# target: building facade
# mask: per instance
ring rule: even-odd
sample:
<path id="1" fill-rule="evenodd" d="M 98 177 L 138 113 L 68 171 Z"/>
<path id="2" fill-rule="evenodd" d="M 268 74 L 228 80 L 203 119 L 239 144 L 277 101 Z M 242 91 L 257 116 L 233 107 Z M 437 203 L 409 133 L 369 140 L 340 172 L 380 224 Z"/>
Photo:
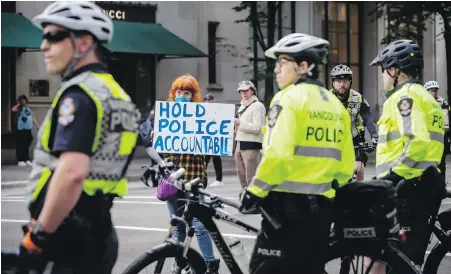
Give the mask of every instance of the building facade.
<path id="1" fill-rule="evenodd" d="M 174 57 L 166 55 L 113 52 L 108 64 L 113 74 L 139 107 L 143 113 L 148 112 L 154 100 L 165 100 L 173 80 L 178 76 L 189 73 L 197 78 L 204 93 L 209 91 L 216 97 L 218 102 L 238 104 L 240 99 L 236 90 L 238 81 L 252 79 L 254 60 L 258 66 L 265 63 L 263 52 L 254 40 L 254 32 L 248 23 L 234 23 L 248 16 L 248 11 L 237 12 L 232 9 L 241 2 L 145 2 L 141 4 L 132 4 L 125 2 L 99 2 L 106 13 L 115 21 L 128 22 L 136 22 L 140 24 L 159 24 L 163 27 L 208 56 L 193 58 Z M 380 70 L 368 66 L 381 48 L 380 42 L 385 33 L 385 19 L 373 21 L 368 15 L 374 4 L 370 2 L 299 2 L 284 2 L 275 15 L 276 27 L 274 41 L 294 31 L 315 35 L 329 40 L 331 44 L 329 64 L 321 68 L 320 80 L 330 89 L 331 85 L 328 75 L 334 65 L 340 63 L 349 64 L 354 73 L 353 88 L 364 94 L 371 105 L 376 120 L 386 96 L 382 88 Z M 13 131 L 14 124 L 10 109 L 18 96 L 23 94 L 29 97 L 30 105 L 41 122 L 60 84 L 59 76 L 49 76 L 45 70 L 42 51 L 21 51 L 17 54 L 2 45 L 2 57 L 8 56 L 10 65 L 4 71 L 4 63 L 2 59 L 2 138 Z M 445 47 L 443 39 L 436 37 L 439 32 L 439 22 L 429 24 L 424 35 L 423 49 L 425 58 L 425 67 L 422 80 L 438 80 L 442 91 L 447 91 Z M 26 1 L 16 2 L 6 10 L 2 7 L 2 12 L 11 12 L 20 13 L 30 19 L 44 10 L 51 2 L 39 2 Z M 260 98 L 264 93 L 264 81 L 257 81 Z M 4 84 L 5 79 L 13 79 L 8 84 Z M 146 39 L 161 39 L 158 37 L 147 37 Z M 8 148 L 6 143 L 1 149 Z M 263 25 L 262 32 L 267 33 Z M 447 92 L 441 92 L 445 97 Z"/>

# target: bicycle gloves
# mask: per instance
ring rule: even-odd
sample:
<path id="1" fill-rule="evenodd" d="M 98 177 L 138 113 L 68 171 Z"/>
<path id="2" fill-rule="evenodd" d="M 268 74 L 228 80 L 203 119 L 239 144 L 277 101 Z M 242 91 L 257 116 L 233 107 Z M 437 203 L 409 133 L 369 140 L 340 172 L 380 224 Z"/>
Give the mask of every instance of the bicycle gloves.
<path id="1" fill-rule="evenodd" d="M 245 189 L 241 194 L 241 206 L 239 209 L 240 212 L 244 214 L 255 214 L 257 213 L 257 209 L 260 203 L 263 199 L 253 194 Z"/>
<path id="2" fill-rule="evenodd" d="M 25 251 L 29 254 L 41 254 L 47 243 L 48 239 L 51 235 L 43 231 L 42 228 L 36 220 L 32 219 L 28 224 L 22 227 L 25 235 L 20 245 L 21 247 L 21 252 Z"/>

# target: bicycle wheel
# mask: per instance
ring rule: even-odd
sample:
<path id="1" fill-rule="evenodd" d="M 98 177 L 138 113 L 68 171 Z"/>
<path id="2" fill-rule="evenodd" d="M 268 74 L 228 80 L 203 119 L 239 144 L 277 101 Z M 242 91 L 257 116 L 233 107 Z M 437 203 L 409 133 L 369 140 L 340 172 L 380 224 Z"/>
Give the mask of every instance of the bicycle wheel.
<path id="1" fill-rule="evenodd" d="M 448 252 L 451 252 L 451 247 L 447 246 L 442 243 L 438 242 L 434 247 L 429 255 L 426 260 L 423 271 L 424 274 L 434 274 L 439 273 L 439 267 L 444 259 Z M 447 237 L 451 242 L 451 235 Z"/>
<path id="2" fill-rule="evenodd" d="M 150 273 L 178 273 L 174 270 L 175 266 L 179 269 L 179 273 L 183 273 L 204 274 L 207 269 L 205 261 L 199 253 L 193 249 L 189 248 L 186 259 L 182 258 L 183 245 L 171 240 L 169 240 L 149 250 L 142 254 L 129 265 L 122 273 L 125 274 Z M 150 267 L 150 269 L 142 272 L 146 267 Z M 174 257 L 174 260 L 170 259 Z M 151 266 L 152 264 L 156 265 Z"/>
<path id="3" fill-rule="evenodd" d="M 404 254 L 394 247 L 389 246 L 387 249 L 376 256 L 373 254 L 360 254 L 344 254 L 339 248 L 332 248 L 330 254 L 328 262 L 326 264 L 324 272 L 326 274 L 338 273 L 342 274 L 359 273 L 366 273 L 367 269 L 364 265 L 364 257 L 367 257 L 371 259 L 370 267 L 374 267 L 374 262 L 377 262 L 385 266 L 386 273 L 395 274 L 419 274 L 414 265 Z M 360 261 L 361 265 L 358 265 Z"/>

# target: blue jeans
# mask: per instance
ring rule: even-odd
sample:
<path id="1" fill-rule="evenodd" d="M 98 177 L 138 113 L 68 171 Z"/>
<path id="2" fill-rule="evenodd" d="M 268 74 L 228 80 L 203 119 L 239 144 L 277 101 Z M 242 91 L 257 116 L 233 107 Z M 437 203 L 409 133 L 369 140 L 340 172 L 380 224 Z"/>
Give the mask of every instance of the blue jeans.
<path id="1" fill-rule="evenodd" d="M 195 232 L 199 247 L 205 261 L 209 261 L 216 258 L 214 256 L 212 240 L 210 234 L 206 229 L 202 223 L 195 217 L 193 220 L 193 225 L 195 229 Z M 167 199 L 166 203 L 167 203 L 168 208 L 170 216 L 174 214 L 178 216 L 182 215 L 178 210 L 177 215 L 176 213 L 176 209 L 179 209 L 185 203 L 179 202 L 176 203 L 176 199 L 181 197 L 177 195 Z M 177 226 L 174 230 L 173 236 L 177 241 L 182 242 L 185 240 L 186 234 L 186 229 L 182 226 Z M 182 208 L 180 210 L 183 210 L 183 206 Z"/>

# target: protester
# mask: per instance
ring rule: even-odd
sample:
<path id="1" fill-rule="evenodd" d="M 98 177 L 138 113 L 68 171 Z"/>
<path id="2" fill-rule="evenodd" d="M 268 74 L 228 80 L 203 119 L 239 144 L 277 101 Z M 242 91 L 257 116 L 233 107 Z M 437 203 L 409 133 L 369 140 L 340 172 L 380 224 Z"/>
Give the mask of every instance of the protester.
<path id="1" fill-rule="evenodd" d="M 215 156 L 207 155 L 205 156 L 206 162 L 206 168 L 208 168 L 208 164 L 211 158 L 212 158 L 216 176 L 216 181 L 209 185 L 211 187 L 222 186 L 224 185 L 222 181 L 222 164 L 221 157 L 219 156 Z M 207 93 L 204 98 L 204 103 L 216 103 L 214 96 L 208 93 Z"/>
<path id="2" fill-rule="evenodd" d="M 181 179 L 190 180 L 200 177 L 205 187 L 208 181 L 206 170 L 206 163 L 204 155 L 183 154 L 163 154 L 163 156 L 168 162 L 172 162 L 176 167 L 185 169 L 185 175 Z M 202 102 L 201 91 L 198 82 L 193 76 L 187 74 L 177 78 L 172 84 L 167 101 L 174 102 L 187 102 L 198 103 Z M 206 274 L 218 274 L 220 260 L 214 257 L 212 240 L 209 232 L 200 221 L 194 218 L 193 223 L 199 247 L 208 267 Z M 176 214 L 177 216 L 181 216 L 185 201 L 177 200 L 186 198 L 184 192 L 177 191 L 176 195 L 168 198 L 167 203 L 170 215 Z M 186 232 L 183 226 L 175 227 L 174 236 L 179 242 L 183 242 L 186 236 Z M 177 268 L 173 273 L 179 273 Z"/>
<path id="3" fill-rule="evenodd" d="M 236 168 L 240 183 L 243 189 L 247 187 L 255 173 L 261 158 L 261 154 L 263 135 L 261 131 L 265 123 L 266 110 L 264 105 L 258 100 L 256 86 L 250 81 L 243 81 L 239 83 L 237 91 L 240 95 L 242 99 L 240 108 L 238 110 L 238 118 L 235 118 L 235 128 L 236 134 L 235 138 L 236 142 L 235 156 Z"/>

